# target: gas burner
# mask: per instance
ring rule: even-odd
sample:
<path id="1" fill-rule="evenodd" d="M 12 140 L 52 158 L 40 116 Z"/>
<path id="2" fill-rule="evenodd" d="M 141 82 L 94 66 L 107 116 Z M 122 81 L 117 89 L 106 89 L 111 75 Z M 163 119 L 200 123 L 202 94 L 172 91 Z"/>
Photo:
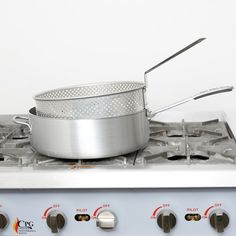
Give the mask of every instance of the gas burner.
<path id="1" fill-rule="evenodd" d="M 89 168 L 130 168 L 141 167 L 165 164 L 166 165 L 186 164 L 190 165 L 197 164 L 220 164 L 225 163 L 232 164 L 236 163 L 236 144 L 234 136 L 229 126 L 226 122 L 215 119 L 202 122 L 185 122 L 183 119 L 182 122 L 169 122 L 167 123 L 155 121 L 150 121 L 150 138 L 148 146 L 144 149 L 122 156 L 100 159 L 74 160 L 76 159 L 58 159 L 42 155 L 38 153 L 30 146 L 29 131 L 27 127 L 10 124 L 0 124 L 0 166 L 23 167 L 29 167 L 37 169 L 59 168 L 66 169 Z"/>

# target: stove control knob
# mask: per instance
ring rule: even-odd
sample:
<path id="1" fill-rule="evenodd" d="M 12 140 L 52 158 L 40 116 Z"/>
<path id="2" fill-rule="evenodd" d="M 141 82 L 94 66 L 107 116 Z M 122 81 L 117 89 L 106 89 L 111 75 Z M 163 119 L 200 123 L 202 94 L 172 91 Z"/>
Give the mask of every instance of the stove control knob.
<path id="1" fill-rule="evenodd" d="M 102 211 L 98 214 L 96 223 L 97 227 L 100 227 L 102 229 L 112 229 L 116 227 L 117 222 L 117 218 L 113 212 L 107 210 L 103 210 L 105 211 Z"/>
<path id="2" fill-rule="evenodd" d="M 52 233 L 57 233 L 64 227 L 66 223 L 66 219 L 65 215 L 61 212 L 56 210 L 53 210 L 49 212 L 46 220 L 47 222 L 48 227 L 50 228 Z"/>
<path id="3" fill-rule="evenodd" d="M 5 213 L 1 212 L 0 213 L 0 230 L 1 230 L 5 229 L 8 224 L 8 217 Z"/>
<path id="4" fill-rule="evenodd" d="M 173 229 L 175 227 L 176 223 L 176 217 L 174 213 L 172 211 L 168 210 L 165 210 L 161 211 L 157 217 L 157 223 L 160 228 L 165 232 L 163 233 L 170 233 L 171 229 Z"/>
<path id="5" fill-rule="evenodd" d="M 224 231 L 224 230 L 229 224 L 229 218 L 228 216 L 223 210 L 219 209 L 214 211 L 210 214 L 210 223 L 213 228 L 219 233 L 225 232 Z"/>

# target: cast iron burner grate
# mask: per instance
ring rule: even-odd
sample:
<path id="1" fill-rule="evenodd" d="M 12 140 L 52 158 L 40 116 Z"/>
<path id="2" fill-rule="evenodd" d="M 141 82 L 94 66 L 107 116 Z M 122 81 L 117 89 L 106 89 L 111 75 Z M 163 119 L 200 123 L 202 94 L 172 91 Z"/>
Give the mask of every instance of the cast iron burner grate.
<path id="1" fill-rule="evenodd" d="M 150 121 L 150 138 L 148 146 L 144 149 L 122 156 L 102 159 L 84 160 L 57 159 L 39 154 L 30 146 L 29 131 L 27 127 L 16 125 L 8 122 L 13 118 L 9 116 L 6 123 L 6 116 L 5 122 L 1 122 L 0 116 L 0 167 L 15 167 L 20 168 L 24 167 L 39 168 L 68 168 L 72 169 L 79 168 L 122 168 L 131 167 L 131 168 L 165 164 L 165 165 L 188 164 L 220 164 L 225 163 L 232 164 L 236 164 L 236 144 L 234 136 L 227 123 L 217 119 L 201 122 L 179 122 L 167 123 L 155 121 Z"/>
<path id="2" fill-rule="evenodd" d="M 151 121 L 150 126 L 151 132 L 149 146 L 141 153 L 139 161 L 137 156 L 137 161 L 149 163 L 163 163 L 168 161 L 172 161 L 178 163 L 184 162 L 188 164 L 195 163 L 203 163 L 201 162 L 215 163 L 224 162 L 235 163 L 236 153 L 236 146 L 235 139 L 232 132 L 226 123 L 217 119 L 203 122 L 185 122 L 183 119 L 181 123 L 167 123 Z"/>

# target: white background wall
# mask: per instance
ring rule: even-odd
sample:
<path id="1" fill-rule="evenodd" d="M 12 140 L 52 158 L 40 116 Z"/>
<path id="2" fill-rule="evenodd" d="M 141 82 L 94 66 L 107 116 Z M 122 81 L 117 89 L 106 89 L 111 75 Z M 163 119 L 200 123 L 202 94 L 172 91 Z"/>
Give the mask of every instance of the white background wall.
<path id="1" fill-rule="evenodd" d="M 150 85 L 149 96 L 150 106 L 154 108 L 166 105 L 179 99 L 208 88 L 225 85 L 236 85 L 236 27 L 235 0 L 198 0 L 194 1 L 184 0 L 173 1 L 149 0 L 78 0 L 74 1 L 62 0 L 42 0 L 38 1 L 26 0 L 2 0 L 0 6 L 0 113 L 26 113 L 28 109 L 34 105 L 32 97 L 35 93 L 57 87 L 100 81 L 129 80 L 143 81 L 143 72 L 151 66 L 200 37 L 207 37 L 206 41 L 150 74 Z M 191 111 L 224 110 L 232 120 L 236 120 L 236 90 L 230 94 L 223 94 L 185 105 L 173 111 Z"/>

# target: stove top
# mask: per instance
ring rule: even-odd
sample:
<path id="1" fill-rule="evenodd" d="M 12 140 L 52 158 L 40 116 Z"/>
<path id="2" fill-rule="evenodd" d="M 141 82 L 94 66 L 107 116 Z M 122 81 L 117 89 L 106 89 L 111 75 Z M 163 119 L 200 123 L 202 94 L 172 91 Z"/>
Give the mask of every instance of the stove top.
<path id="1" fill-rule="evenodd" d="M 215 119 L 202 122 L 185 122 L 183 119 L 182 122 L 169 122 L 167 123 L 155 121 L 150 121 L 150 127 L 151 133 L 149 143 L 146 148 L 127 155 L 103 159 L 83 160 L 68 160 L 58 159 L 42 155 L 33 150 L 30 144 L 29 131 L 27 127 L 17 125 L 7 122 L 0 122 L 0 166 L 17 167 L 52 168 L 82 168 L 117 167 L 127 168 L 128 166 L 137 167 L 149 165 L 156 165 L 163 164 L 168 165 L 185 164 L 189 165 L 198 164 L 215 164 L 230 163 L 235 164 L 236 156 L 236 142 L 233 134 L 227 122 Z M 5 121 L 10 121 L 11 117 L 7 120 L 5 116 Z"/>
<path id="2" fill-rule="evenodd" d="M 194 122 L 187 122 L 183 120 L 180 122 L 170 122 L 150 121 L 150 127 L 151 133 L 148 146 L 144 149 L 122 156 L 108 158 L 104 159 L 80 160 L 58 159 L 46 156 L 36 152 L 30 145 L 30 136 L 28 128 L 24 126 L 17 125 L 11 122 L 13 116 L 9 115 L 2 115 L 0 118 L 0 178 L 7 180 L 1 181 L 0 188 L 9 188 L 15 186 L 20 187 L 40 188 L 45 186 L 49 188 L 66 187 L 81 187 L 85 188 L 92 187 L 100 187 L 95 178 L 104 187 L 134 186 L 147 187 L 162 186 L 166 187 L 171 186 L 175 186 L 184 187 L 188 185 L 202 186 L 203 185 L 219 186 L 224 179 L 220 178 L 223 172 L 226 176 L 228 185 L 236 185 L 233 180 L 236 173 L 236 143 L 234 135 L 226 121 L 217 118 L 209 120 Z M 165 184 L 154 179 L 161 179 L 174 174 L 176 179 L 169 180 L 165 180 Z M 190 181 L 186 180 L 187 174 L 195 177 Z M 201 174 L 201 181 L 198 179 Z M 108 174 L 111 178 L 106 178 Z M 135 178 L 130 178 L 133 174 Z M 212 174 L 211 178 L 208 177 Z"/>

